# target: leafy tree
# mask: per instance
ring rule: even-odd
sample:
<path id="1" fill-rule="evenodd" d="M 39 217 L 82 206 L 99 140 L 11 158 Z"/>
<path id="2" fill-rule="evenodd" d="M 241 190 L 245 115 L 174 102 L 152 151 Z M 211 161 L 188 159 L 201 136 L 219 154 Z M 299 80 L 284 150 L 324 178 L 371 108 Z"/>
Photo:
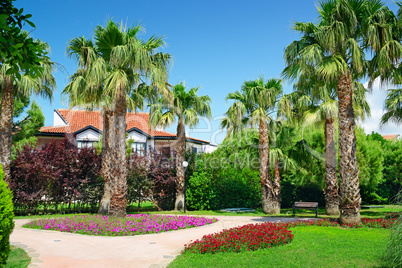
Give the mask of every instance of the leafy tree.
<path id="1" fill-rule="evenodd" d="M 16 132 L 13 136 L 13 142 L 12 153 L 14 159 L 15 157 L 17 149 L 21 149 L 27 145 L 31 145 L 32 147 L 36 145 L 37 139 L 34 134 L 39 132 L 40 128 L 44 126 L 45 118 L 43 114 L 41 109 L 36 102 L 32 102 L 30 108 L 27 112 L 27 115 L 20 121 L 15 123 L 14 126 Z"/>
<path id="2" fill-rule="evenodd" d="M 340 176 L 341 180 L 340 195 L 341 223 L 351 223 L 360 222 L 360 206 L 361 200 L 359 189 L 358 167 L 356 159 L 355 114 L 353 106 L 353 80 L 357 80 L 367 74 L 372 75 L 373 71 L 366 68 L 369 64 L 364 52 L 373 51 L 373 61 L 394 62 L 392 58 L 399 57 L 402 51 L 400 43 L 391 41 L 393 27 L 388 20 L 393 14 L 381 2 L 364 0 L 360 1 L 351 0 L 321 1 L 318 7 L 319 16 L 317 24 L 310 23 L 294 23 L 294 29 L 303 35 L 298 44 L 303 47 L 300 51 L 294 51 L 285 57 L 287 65 L 293 64 L 294 68 L 289 69 L 289 77 L 296 78 L 306 70 L 305 65 L 312 65 L 319 73 L 322 78 L 328 82 L 335 81 L 337 90 L 338 102 L 340 158 Z M 372 65 L 372 69 L 376 68 L 381 69 L 382 65 Z"/>
<path id="3" fill-rule="evenodd" d="M 46 56 L 40 59 L 41 63 L 41 67 L 43 70 L 40 77 L 33 77 L 28 74 L 24 74 L 19 78 L 12 72 L 9 74 L 13 67 L 7 64 L 2 64 L 0 70 L 0 85 L 2 94 L 1 99 L 0 122 L 0 161 L 3 165 L 5 176 L 5 180 L 9 182 L 10 176 L 11 154 L 12 148 L 13 116 L 15 98 L 19 96 L 29 96 L 33 93 L 52 99 L 52 92 L 56 85 L 55 80 L 52 74 L 54 63 L 50 61 Z M 47 44 L 37 40 L 36 42 L 44 51 L 48 48 Z"/>
<path id="4" fill-rule="evenodd" d="M 172 91 L 172 98 L 161 98 L 159 102 L 150 105 L 150 124 L 154 126 L 164 126 L 171 125 L 177 118 L 178 124 L 177 123 L 176 170 L 177 177 L 176 180 L 176 193 L 175 210 L 180 210 L 184 209 L 185 195 L 185 191 L 184 187 L 185 181 L 185 169 L 182 163 L 185 159 L 185 138 L 185 126 L 193 127 L 198 124 L 200 115 L 201 116 L 211 117 L 211 112 L 210 105 L 211 101 L 210 97 L 206 95 L 200 96 L 197 95 L 199 88 L 191 88 L 187 92 L 184 83 L 180 83 L 175 85 Z"/>
<path id="5" fill-rule="evenodd" d="M 167 68 L 170 61 L 170 55 L 156 51 L 164 44 L 162 37 L 153 36 L 147 41 L 139 39 L 138 34 L 142 29 L 140 25 L 132 28 L 127 28 L 110 20 L 105 27 L 99 26 L 95 27 L 94 42 L 81 36 L 70 41 L 67 50 L 69 55 L 78 59 L 80 69 L 71 77 L 71 81 L 63 92 L 69 95 L 73 105 L 96 107 L 104 107 L 103 154 L 103 162 L 102 173 L 105 179 L 104 197 L 101 202 L 100 213 L 107 213 L 114 216 L 125 216 L 127 203 L 126 196 L 127 185 L 126 180 L 127 171 L 125 146 L 126 128 L 126 114 L 128 109 L 135 109 L 142 106 L 143 100 L 139 90 L 147 81 L 151 84 L 150 88 L 155 89 L 160 92 L 166 88 Z"/>
<path id="6" fill-rule="evenodd" d="M 384 181 L 383 177 L 384 161 L 384 154 L 381 143 L 371 138 L 371 136 L 365 134 L 363 129 L 357 127 L 356 132 L 357 154 L 357 158 L 359 169 L 359 181 L 361 192 L 364 202 L 368 204 L 381 202 L 384 201 L 383 198 L 378 195 L 377 190 L 378 185 Z"/>
<path id="7" fill-rule="evenodd" d="M 259 143 L 260 175 L 262 199 L 262 204 L 264 213 L 275 214 L 280 214 L 279 196 L 273 190 L 270 168 L 269 131 L 268 122 L 273 122 L 273 116 L 275 112 L 276 105 L 283 91 L 282 85 L 282 81 L 278 79 L 270 79 L 266 81 L 261 77 L 256 80 L 244 82 L 240 91 L 233 93 L 229 93 L 226 99 L 235 101 L 229 108 L 226 114 L 227 116 L 221 121 L 221 126 L 228 129 L 228 131 L 238 131 L 246 126 L 258 126 L 259 132 Z"/>
<path id="8" fill-rule="evenodd" d="M 377 190 L 378 195 L 384 198 L 384 202 L 391 203 L 389 202 L 394 202 L 397 195 L 402 189 L 402 165 L 400 164 L 402 161 L 402 139 L 397 141 L 387 141 L 382 145 L 384 161 L 383 166 L 384 168 L 382 172 L 383 174 L 384 180 L 378 185 Z"/>
<path id="9" fill-rule="evenodd" d="M 42 74 L 43 70 L 41 63 L 46 57 L 47 53 L 42 44 L 29 36 L 28 32 L 22 30 L 23 25 L 27 23 L 32 27 L 36 27 L 29 19 L 33 16 L 30 14 L 23 15 L 23 8 L 19 9 L 13 6 L 14 0 L 2 0 L 0 3 L 0 8 L 1 12 L 0 17 L 0 66 L 5 64 L 10 66 L 7 71 L 7 75 L 15 76 L 17 79 L 21 79 L 20 71 L 32 77 L 39 78 Z"/>

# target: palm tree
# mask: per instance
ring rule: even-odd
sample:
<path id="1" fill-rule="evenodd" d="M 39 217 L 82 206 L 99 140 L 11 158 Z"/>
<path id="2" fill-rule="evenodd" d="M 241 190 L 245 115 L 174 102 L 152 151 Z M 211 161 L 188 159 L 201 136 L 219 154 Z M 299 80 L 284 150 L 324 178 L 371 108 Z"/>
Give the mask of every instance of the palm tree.
<path id="1" fill-rule="evenodd" d="M 281 171 L 286 171 L 291 169 L 295 170 L 296 168 L 300 169 L 295 161 L 289 152 L 293 148 L 293 144 L 292 137 L 294 137 L 294 127 L 284 125 L 277 120 L 272 128 L 274 130 L 272 134 L 270 149 L 270 163 L 272 163 L 273 169 L 273 190 L 274 194 L 277 198 L 280 209 L 281 197 L 281 177 L 280 175 Z"/>
<path id="2" fill-rule="evenodd" d="M 102 156 L 103 160 L 102 173 L 105 178 L 105 191 L 100 207 L 100 212 L 115 216 L 124 216 L 126 212 L 126 190 L 127 186 L 126 181 L 127 170 L 126 163 L 126 116 L 127 110 L 134 110 L 143 106 L 143 98 L 139 89 L 144 83 L 151 83 L 151 88 L 163 93 L 166 89 L 167 71 L 171 56 L 157 51 L 164 43 L 162 37 L 153 36 L 145 42 L 136 36 L 142 29 L 140 25 L 132 28 L 126 28 L 110 20 L 105 27 L 96 26 L 93 42 L 82 37 L 71 40 L 67 49 L 68 54 L 77 58 L 80 68 L 72 78 L 72 80 L 63 92 L 69 95 L 73 105 L 102 107 L 104 119 L 103 148 L 104 152 Z"/>
<path id="3" fill-rule="evenodd" d="M 106 77 L 108 76 L 106 63 L 97 50 L 92 40 L 88 40 L 81 36 L 68 41 L 66 52 L 69 57 L 75 59 L 78 63 L 78 69 L 70 78 L 70 82 L 65 88 L 62 93 L 68 96 L 70 108 L 78 106 L 90 110 L 96 109 L 100 108 L 102 110 L 103 120 L 102 157 L 102 164 L 100 173 L 104 180 L 104 193 L 99 205 L 98 213 L 103 214 L 108 214 L 111 196 L 111 160 L 110 135 L 113 122 L 113 117 L 112 96 L 105 95 L 103 90 Z M 97 76 L 92 75 L 97 70 Z M 141 103 L 136 104 L 141 106 Z"/>
<path id="4" fill-rule="evenodd" d="M 198 124 L 200 116 L 211 117 L 211 111 L 210 107 L 211 101 L 210 97 L 206 95 L 198 96 L 197 94 L 199 87 L 190 89 L 187 92 L 184 83 L 179 83 L 173 87 L 172 98 L 161 98 L 159 102 L 150 105 L 150 124 L 153 126 L 161 126 L 163 127 L 171 125 L 177 118 L 177 140 L 176 173 L 176 191 L 175 210 L 180 210 L 184 209 L 185 195 L 185 191 L 184 187 L 185 181 L 185 169 L 182 162 L 185 160 L 185 127 L 186 125 L 192 128 Z"/>
<path id="5" fill-rule="evenodd" d="M 402 89 L 390 89 L 389 88 L 388 93 L 386 100 L 385 107 L 387 111 L 384 114 L 381 119 L 381 124 L 385 124 L 390 121 L 392 121 L 398 124 L 402 123 Z"/>
<path id="6" fill-rule="evenodd" d="M 280 210 L 279 195 L 275 194 L 273 190 L 273 186 L 271 178 L 269 154 L 270 156 L 269 143 L 269 135 L 268 122 L 274 121 L 274 117 L 276 105 L 283 91 L 282 82 L 280 79 L 270 79 L 266 81 L 261 77 L 256 80 L 244 82 L 240 91 L 228 94 L 226 99 L 234 100 L 234 102 L 227 111 L 226 116 L 221 122 L 221 126 L 226 128 L 230 131 L 238 131 L 247 126 L 258 126 L 259 132 L 259 144 L 260 174 L 263 212 L 269 214 L 279 214 Z"/>
<path id="7" fill-rule="evenodd" d="M 42 60 L 41 66 L 43 69 L 40 77 L 32 76 L 29 74 L 24 74 L 19 78 L 14 74 L 8 74 L 8 72 L 12 67 L 7 64 L 0 65 L 0 89 L 1 95 L 0 118 L 0 162 L 3 166 L 6 182 L 10 181 L 11 176 L 10 172 L 11 162 L 12 132 L 13 120 L 13 115 L 15 98 L 22 96 L 28 97 L 33 93 L 52 100 L 53 90 L 56 86 L 56 83 L 52 73 L 54 69 L 54 63 L 50 61 L 48 57 L 44 56 Z M 43 51 L 49 49 L 47 44 L 38 40 L 35 42 L 42 47 Z"/>
<path id="8" fill-rule="evenodd" d="M 385 20 L 388 12 L 381 2 L 372 0 L 341 0 L 320 2 L 318 9 L 319 13 L 319 24 L 307 23 L 294 23 L 294 29 L 302 33 L 303 37 L 300 41 L 296 41 L 298 45 L 303 46 L 300 52 L 287 53 L 285 57 L 287 65 L 295 65 L 289 70 L 289 77 L 298 77 L 301 73 L 308 73 L 311 65 L 319 74 L 321 79 L 332 83 L 336 83 L 338 103 L 340 158 L 340 175 L 341 181 L 340 194 L 341 223 L 355 223 L 360 222 L 360 202 L 358 168 L 356 159 L 355 116 L 353 105 L 353 80 L 357 80 L 368 73 L 368 64 L 364 54 L 365 50 L 371 49 L 376 55 L 381 52 L 383 48 L 389 50 L 395 49 L 400 50 L 400 44 L 393 43 L 387 49 L 384 45 L 389 38 L 393 29 L 387 25 Z"/>
<path id="9" fill-rule="evenodd" d="M 402 83 L 402 66 L 401 62 L 402 52 L 400 47 L 402 39 L 402 1 L 397 1 L 396 3 L 399 8 L 396 15 L 388 9 L 385 18 L 387 23 L 382 25 L 391 29 L 392 28 L 391 37 L 383 40 L 379 40 L 377 48 L 378 53 L 374 56 L 372 61 L 370 61 L 369 69 L 370 75 L 369 87 L 371 88 L 375 79 L 379 79 L 381 83 L 385 83 L 387 85 L 395 85 L 400 86 Z M 383 125 L 390 121 L 392 121 L 398 124 L 402 121 L 402 89 L 399 88 L 395 89 L 388 89 L 387 94 L 388 92 L 385 102 L 386 113 L 382 116 L 380 124 Z"/>
<path id="10" fill-rule="evenodd" d="M 298 82 L 295 86 L 299 91 L 311 96 L 310 101 L 307 105 L 306 110 L 304 114 L 305 124 L 313 124 L 324 125 L 325 143 L 325 201 L 326 215 L 339 215 L 339 209 L 338 180 L 336 172 L 337 164 L 337 158 L 335 142 L 335 126 L 338 113 L 338 104 L 336 88 L 329 83 L 326 85 L 319 82 L 318 80 L 314 79 L 315 82 L 311 82 L 310 85 L 306 85 L 301 86 Z M 353 105 L 355 112 L 355 118 L 364 119 L 366 115 L 370 115 L 370 108 L 365 98 L 367 91 L 361 83 L 357 81 L 353 81 L 354 86 L 353 99 Z"/>

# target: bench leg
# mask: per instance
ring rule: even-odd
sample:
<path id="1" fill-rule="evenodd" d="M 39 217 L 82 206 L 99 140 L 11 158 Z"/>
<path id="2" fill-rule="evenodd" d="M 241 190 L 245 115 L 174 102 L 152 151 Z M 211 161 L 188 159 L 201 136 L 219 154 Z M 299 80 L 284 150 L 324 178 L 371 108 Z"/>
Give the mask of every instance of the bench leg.
<path id="1" fill-rule="evenodd" d="M 293 211 L 292 216 L 295 217 L 295 208 L 293 208 Z"/>
<path id="2" fill-rule="evenodd" d="M 318 208 L 316 208 L 316 216 L 315 216 L 317 219 L 318 215 Z"/>

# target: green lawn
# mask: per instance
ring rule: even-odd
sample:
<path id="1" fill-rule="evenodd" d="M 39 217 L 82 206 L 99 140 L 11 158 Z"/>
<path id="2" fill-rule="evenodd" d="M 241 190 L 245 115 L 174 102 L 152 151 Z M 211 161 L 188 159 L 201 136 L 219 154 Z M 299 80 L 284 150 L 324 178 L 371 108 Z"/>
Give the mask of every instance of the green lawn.
<path id="1" fill-rule="evenodd" d="M 346 229 L 338 227 L 325 227 L 312 226 L 308 227 L 299 227 L 291 228 L 294 238 L 290 244 L 273 248 L 241 253 L 193 254 L 195 253 L 188 253 L 178 256 L 168 267 L 277 267 L 368 267 L 379 266 L 387 242 L 389 238 L 390 231 L 386 229 L 374 229 L 370 228 L 354 229 Z"/>
<path id="2" fill-rule="evenodd" d="M 11 251 L 5 267 L 6 268 L 23 268 L 28 267 L 31 261 L 31 259 L 28 255 L 23 249 L 13 246 L 11 246 Z"/>
<path id="3" fill-rule="evenodd" d="M 292 208 L 281 208 L 281 214 L 273 215 L 268 215 L 263 213 L 261 209 L 257 209 L 256 212 L 242 212 L 238 213 L 228 212 L 222 212 L 218 210 L 187 211 L 186 215 L 194 215 L 217 216 L 221 215 L 232 216 L 247 216 L 284 217 L 292 217 Z M 133 204 L 127 207 L 127 214 L 145 213 L 150 214 L 173 214 L 184 215 L 184 212 L 170 211 L 159 211 L 153 206 L 152 202 L 148 201 L 141 203 L 141 207 L 139 210 L 137 204 Z M 361 217 L 374 218 L 384 217 L 387 212 L 395 212 L 402 211 L 402 205 L 384 205 L 384 208 L 361 209 Z M 17 216 L 13 217 L 16 219 L 25 219 L 48 218 L 55 218 L 72 216 L 77 215 L 82 215 L 77 213 L 73 214 L 53 214 L 39 215 Z M 311 210 L 296 210 L 296 217 L 299 218 L 306 217 L 311 218 L 315 217 L 315 211 Z M 340 216 L 329 216 L 325 215 L 325 208 L 319 208 L 318 217 L 321 218 L 326 218 L 330 217 L 334 218 L 338 218 Z"/>
<path id="4" fill-rule="evenodd" d="M 189 211 L 185 214 L 192 215 L 204 215 L 217 216 L 221 215 L 234 216 L 254 216 L 277 217 L 292 217 L 292 208 L 281 208 L 281 214 L 271 215 L 264 214 L 261 209 L 257 209 L 256 212 L 242 212 L 238 213 L 228 212 L 222 212 L 218 210 Z M 402 205 L 384 205 L 384 208 L 361 209 L 361 217 L 368 218 L 376 218 L 383 217 L 388 212 L 395 212 L 402 211 Z M 296 210 L 296 217 L 300 218 L 302 217 L 315 218 L 315 210 Z M 184 214 L 183 212 L 167 211 L 148 211 L 145 213 L 156 214 Z M 331 216 L 325 215 L 325 208 L 319 208 L 318 214 L 318 218 L 337 218 L 340 216 Z"/>

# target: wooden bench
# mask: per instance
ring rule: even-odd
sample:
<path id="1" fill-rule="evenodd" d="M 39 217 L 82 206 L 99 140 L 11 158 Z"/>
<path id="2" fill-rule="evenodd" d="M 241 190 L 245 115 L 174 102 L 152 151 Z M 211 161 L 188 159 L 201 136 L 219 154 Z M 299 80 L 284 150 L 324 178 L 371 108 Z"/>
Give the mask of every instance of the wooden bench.
<path id="1" fill-rule="evenodd" d="M 316 218 L 318 215 L 318 202 L 295 202 L 293 205 L 293 218 L 295 215 L 295 209 L 315 209 L 316 213 Z"/>

